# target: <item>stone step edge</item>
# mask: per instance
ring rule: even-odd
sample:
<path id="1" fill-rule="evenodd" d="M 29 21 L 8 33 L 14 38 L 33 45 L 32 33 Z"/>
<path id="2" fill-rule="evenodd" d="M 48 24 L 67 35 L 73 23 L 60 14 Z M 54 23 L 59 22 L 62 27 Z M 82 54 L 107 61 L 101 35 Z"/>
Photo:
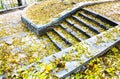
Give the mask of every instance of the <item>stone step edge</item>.
<path id="1" fill-rule="evenodd" d="M 65 64 L 68 70 L 66 71 L 65 69 L 58 72 L 56 72 L 53 68 L 54 74 L 54 75 L 58 77 L 60 79 L 62 79 L 68 76 L 72 73 L 78 70 L 79 70 L 91 60 L 94 58 L 101 56 L 103 54 L 113 46 L 119 42 L 120 42 L 120 25 L 117 26 L 112 28 L 104 32 L 102 32 L 102 33 L 92 37 L 84 41 L 82 41 L 78 44 L 89 45 L 87 46 L 91 53 L 89 58 L 86 58 L 85 53 L 80 57 L 80 59 L 84 59 L 84 61 L 81 65 L 79 62 L 80 61 L 74 61 L 66 62 Z M 45 57 L 41 60 L 38 62 L 33 63 L 29 65 L 24 68 L 22 68 L 16 71 L 20 71 L 28 69 L 32 66 L 34 66 L 38 63 L 46 63 L 48 66 L 50 63 L 50 62 L 55 60 L 54 57 L 56 57 L 56 59 L 60 58 L 64 55 L 62 54 L 67 55 L 69 51 L 73 49 L 74 46 L 72 46 L 59 52 L 51 55 L 47 57 Z M 119 30 L 119 34 L 116 34 L 116 31 L 114 34 L 116 35 L 112 35 L 115 37 L 113 38 L 109 41 L 105 40 L 107 42 L 101 42 L 100 45 L 97 45 L 95 44 L 98 38 L 99 37 L 103 36 L 105 33 L 109 33 L 113 30 L 115 29 L 118 29 Z M 72 65 L 75 64 L 77 65 Z M 96 50 L 93 50 L 94 49 Z"/>

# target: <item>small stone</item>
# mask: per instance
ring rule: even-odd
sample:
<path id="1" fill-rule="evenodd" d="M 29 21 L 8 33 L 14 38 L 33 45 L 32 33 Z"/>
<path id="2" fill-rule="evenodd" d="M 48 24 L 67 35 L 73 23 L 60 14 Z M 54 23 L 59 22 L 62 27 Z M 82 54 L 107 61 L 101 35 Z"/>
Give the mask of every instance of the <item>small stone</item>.
<path id="1" fill-rule="evenodd" d="M 18 59 L 25 58 L 27 56 L 24 54 L 19 54 L 19 55 Z"/>
<path id="2" fill-rule="evenodd" d="M 0 43 L 0 47 L 1 47 L 5 44 L 3 42 L 1 45 Z"/>
<path id="3" fill-rule="evenodd" d="M 49 44 L 44 45 L 47 47 L 51 45 Z"/>
<path id="4" fill-rule="evenodd" d="M 66 5 L 70 4 L 71 2 L 68 0 L 61 0 L 61 2 L 62 2 Z"/>
<path id="5" fill-rule="evenodd" d="M 12 38 L 10 39 L 5 40 L 5 44 L 6 43 L 10 45 L 13 43 L 13 39 Z"/>
<path id="6" fill-rule="evenodd" d="M 15 48 L 11 50 L 11 53 L 14 55 L 19 52 L 20 52 L 21 49 L 19 48 Z"/>
<path id="7" fill-rule="evenodd" d="M 65 30 L 70 33 L 71 31 L 72 33 L 72 29 L 68 28 Z"/>
<path id="8" fill-rule="evenodd" d="M 70 33 L 73 34 L 75 36 L 77 36 L 77 33 L 73 31 L 73 32 Z"/>

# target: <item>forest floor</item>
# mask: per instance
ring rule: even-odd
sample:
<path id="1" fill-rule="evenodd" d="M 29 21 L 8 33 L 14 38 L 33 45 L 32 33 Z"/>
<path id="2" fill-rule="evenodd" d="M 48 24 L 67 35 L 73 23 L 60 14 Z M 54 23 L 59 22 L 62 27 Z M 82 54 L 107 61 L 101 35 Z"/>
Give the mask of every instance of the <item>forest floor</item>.
<path id="1" fill-rule="evenodd" d="M 26 66 L 27 65 L 40 59 L 44 56 L 47 56 L 53 53 L 50 52 L 53 51 L 54 53 L 58 51 L 57 49 L 53 50 L 49 50 L 51 51 L 47 54 L 43 55 L 43 53 L 42 54 L 38 54 L 37 50 L 38 51 L 41 51 L 44 47 L 44 43 L 45 45 L 49 45 L 48 44 L 44 42 L 48 39 L 44 39 L 45 36 L 44 36 L 40 38 L 34 33 L 28 30 L 21 20 L 21 16 L 23 12 L 23 10 L 15 10 L 15 11 L 3 14 L 0 15 L 0 75 L 4 73 L 3 72 L 8 74 L 8 76 L 12 75 L 9 73 L 11 72 L 15 69 L 21 68 L 23 66 L 23 62 Z M 70 78 L 73 79 L 91 79 L 89 78 L 96 79 L 104 79 L 113 78 L 120 79 L 120 43 L 114 47 L 110 50 L 109 50 L 105 56 L 101 57 L 91 61 L 86 67 L 87 69 L 84 71 L 86 72 L 79 72 L 71 75 Z M 86 7 L 87 8 L 94 10 L 99 13 L 104 15 L 112 19 L 120 22 L 120 0 L 119 2 L 113 3 L 108 3 Z M 47 49 L 51 49 L 49 48 L 45 48 L 46 50 L 44 52 L 48 52 L 47 51 Z M 42 44 L 43 45 L 38 45 L 38 44 Z M 38 49 L 38 48 L 42 48 L 39 50 Z M 105 5 L 107 6 L 104 6 Z M 97 73 L 94 73 L 95 72 Z"/>

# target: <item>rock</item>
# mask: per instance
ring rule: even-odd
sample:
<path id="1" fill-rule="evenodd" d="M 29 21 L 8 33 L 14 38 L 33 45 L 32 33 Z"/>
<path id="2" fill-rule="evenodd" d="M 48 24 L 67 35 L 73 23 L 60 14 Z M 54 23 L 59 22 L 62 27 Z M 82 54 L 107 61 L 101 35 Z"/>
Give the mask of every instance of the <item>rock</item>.
<path id="1" fill-rule="evenodd" d="M 3 43 L 1 43 L 0 46 L 1 47 L 5 44 Z"/>
<path id="2" fill-rule="evenodd" d="M 71 28 L 67 28 L 66 30 L 68 33 L 72 32 L 72 29 Z"/>
<path id="3" fill-rule="evenodd" d="M 19 55 L 18 59 L 21 60 L 19 59 L 27 57 L 26 54 L 19 54 Z"/>
<path id="4" fill-rule="evenodd" d="M 6 43 L 10 45 L 14 42 L 12 38 L 10 39 L 5 40 L 5 44 Z"/>
<path id="5" fill-rule="evenodd" d="M 51 45 L 49 44 L 44 45 L 47 47 L 48 47 Z"/>
<path id="6" fill-rule="evenodd" d="M 40 40 L 36 39 L 35 41 L 36 43 L 40 43 Z"/>
<path id="7" fill-rule="evenodd" d="M 73 34 L 75 36 L 79 35 L 77 33 L 73 31 L 73 32 L 70 33 Z"/>
<path id="8" fill-rule="evenodd" d="M 61 0 L 61 2 L 62 2 L 66 5 L 70 4 L 71 2 L 68 0 Z"/>
<path id="9" fill-rule="evenodd" d="M 13 48 L 11 51 L 12 54 L 14 55 L 22 50 L 22 48 L 20 47 L 16 47 L 18 48 Z"/>

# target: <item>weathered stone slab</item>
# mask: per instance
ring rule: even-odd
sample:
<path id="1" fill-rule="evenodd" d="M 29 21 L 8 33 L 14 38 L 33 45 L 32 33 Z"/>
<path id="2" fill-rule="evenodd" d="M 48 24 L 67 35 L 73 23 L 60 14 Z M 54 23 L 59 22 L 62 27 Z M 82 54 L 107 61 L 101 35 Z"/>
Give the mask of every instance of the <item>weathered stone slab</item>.
<path id="1" fill-rule="evenodd" d="M 59 14 L 61 14 L 59 18 L 56 18 L 52 21 L 51 21 L 46 24 L 42 25 L 38 25 L 34 23 L 29 19 L 25 16 L 25 13 L 26 11 L 30 6 L 25 9 L 24 12 L 24 13 L 21 18 L 23 22 L 27 25 L 28 29 L 29 29 L 33 31 L 37 34 L 39 35 L 43 33 L 44 30 L 44 33 L 47 29 L 48 28 L 57 24 L 58 24 L 66 18 L 70 16 L 80 9 L 80 8 L 90 5 L 98 4 L 112 1 L 114 0 L 105 0 L 107 1 L 103 1 L 89 2 L 83 2 L 76 4 L 77 5 L 70 10 L 65 12 L 64 11 Z"/>

